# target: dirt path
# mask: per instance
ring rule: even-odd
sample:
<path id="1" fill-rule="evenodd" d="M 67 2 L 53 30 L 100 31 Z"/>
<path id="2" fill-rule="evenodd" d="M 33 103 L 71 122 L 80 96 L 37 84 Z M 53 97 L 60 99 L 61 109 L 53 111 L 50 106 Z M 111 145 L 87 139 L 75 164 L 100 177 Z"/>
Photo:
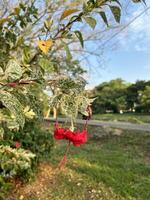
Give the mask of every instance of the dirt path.
<path id="1" fill-rule="evenodd" d="M 136 124 L 124 122 L 115 122 L 107 121 L 107 122 L 96 120 L 90 120 L 88 123 L 89 125 L 94 126 L 109 127 L 121 129 L 130 130 L 134 130 L 145 131 L 150 132 L 150 124 Z M 47 118 L 49 119 L 45 119 L 45 123 L 46 125 L 48 124 L 49 126 L 49 122 L 53 122 L 56 120 L 52 118 Z M 58 122 L 64 123 L 65 122 L 69 122 L 69 120 L 64 118 L 58 118 Z M 77 118 L 76 123 L 81 124 L 85 124 L 85 121 L 80 119 L 78 119 Z"/>

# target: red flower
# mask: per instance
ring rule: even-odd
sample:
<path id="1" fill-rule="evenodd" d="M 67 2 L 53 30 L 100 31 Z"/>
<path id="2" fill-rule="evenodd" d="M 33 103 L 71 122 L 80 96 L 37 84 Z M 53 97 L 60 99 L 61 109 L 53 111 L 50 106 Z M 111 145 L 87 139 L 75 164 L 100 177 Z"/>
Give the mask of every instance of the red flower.
<path id="1" fill-rule="evenodd" d="M 80 131 L 72 132 L 71 130 L 62 128 L 59 128 L 58 125 L 55 125 L 54 138 L 57 140 L 65 139 L 70 141 L 72 142 L 74 146 L 81 146 L 79 145 L 83 144 L 87 142 L 87 131 L 85 130 L 84 129 L 81 133 Z"/>
<path id="2" fill-rule="evenodd" d="M 79 145 L 83 144 L 87 142 L 87 132 L 88 131 L 84 130 L 81 132 L 75 132 L 74 135 L 72 142 L 73 142 L 74 146 L 81 146 Z"/>
<path id="3" fill-rule="evenodd" d="M 15 142 L 15 146 L 17 149 L 21 147 L 21 143 L 17 141 Z"/>
<path id="4" fill-rule="evenodd" d="M 55 128 L 54 134 L 54 138 L 57 140 L 65 139 L 65 134 L 64 136 L 65 129 L 61 128 L 57 128 L 56 130 Z"/>

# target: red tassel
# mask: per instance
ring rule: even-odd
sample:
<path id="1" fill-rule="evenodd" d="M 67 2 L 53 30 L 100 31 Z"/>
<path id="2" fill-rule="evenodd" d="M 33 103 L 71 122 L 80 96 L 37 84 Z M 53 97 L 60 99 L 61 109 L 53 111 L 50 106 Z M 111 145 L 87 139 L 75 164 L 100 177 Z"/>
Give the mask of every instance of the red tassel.
<path id="1" fill-rule="evenodd" d="M 70 141 L 72 142 L 74 146 L 81 146 L 79 145 L 83 144 L 87 142 L 87 131 L 85 130 L 84 129 L 81 133 L 80 131 L 72 132 L 72 131 L 68 129 L 60 128 L 57 126 L 55 126 L 54 137 L 57 140 L 65 139 Z"/>

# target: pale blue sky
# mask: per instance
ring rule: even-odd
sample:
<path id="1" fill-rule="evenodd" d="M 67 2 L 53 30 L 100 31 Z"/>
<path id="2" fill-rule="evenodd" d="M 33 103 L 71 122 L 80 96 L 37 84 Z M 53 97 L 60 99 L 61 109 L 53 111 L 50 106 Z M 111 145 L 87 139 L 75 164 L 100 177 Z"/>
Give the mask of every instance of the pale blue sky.
<path id="1" fill-rule="evenodd" d="M 104 57 L 105 63 L 103 67 L 92 55 L 89 59 L 92 64 L 92 68 L 87 76 L 89 84 L 88 83 L 88 88 L 91 88 L 96 85 L 104 81 L 107 81 L 112 79 L 121 78 L 129 82 L 134 82 L 137 80 L 150 80 L 150 8 L 148 11 L 117 36 L 113 39 L 111 41 L 104 52 Z M 127 23 L 145 9 L 143 5 L 137 5 L 130 7 L 128 15 L 122 19 L 123 23 Z M 111 46 L 115 43 L 117 43 L 117 49 L 112 51 Z M 150 4 L 150 1 L 148 0 L 147 3 L 147 8 Z"/>

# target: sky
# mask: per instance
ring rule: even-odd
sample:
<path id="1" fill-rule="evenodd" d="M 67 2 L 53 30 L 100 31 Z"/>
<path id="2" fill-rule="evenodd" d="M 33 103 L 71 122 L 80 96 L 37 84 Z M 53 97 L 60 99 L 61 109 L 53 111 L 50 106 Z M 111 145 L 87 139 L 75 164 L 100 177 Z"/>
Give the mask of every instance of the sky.
<path id="1" fill-rule="evenodd" d="M 121 78 L 128 82 L 134 82 L 137 80 L 150 80 L 150 20 L 150 9 L 131 24 L 123 31 L 119 34 L 113 39 L 111 40 L 110 45 L 114 43 L 118 44 L 116 49 L 112 51 L 112 49 L 108 47 L 104 53 L 105 64 L 102 66 L 98 62 L 92 55 L 90 59 L 92 63 L 93 70 L 90 70 L 87 76 L 88 82 L 87 88 L 92 88 L 97 85 L 105 81 L 108 81 L 112 79 Z M 130 5 L 128 16 L 124 15 L 122 20 L 124 25 L 129 22 L 146 8 L 142 5 L 135 5 L 134 7 L 132 3 L 132 8 Z M 150 1 L 147 0 L 147 7 L 150 7 Z"/>

